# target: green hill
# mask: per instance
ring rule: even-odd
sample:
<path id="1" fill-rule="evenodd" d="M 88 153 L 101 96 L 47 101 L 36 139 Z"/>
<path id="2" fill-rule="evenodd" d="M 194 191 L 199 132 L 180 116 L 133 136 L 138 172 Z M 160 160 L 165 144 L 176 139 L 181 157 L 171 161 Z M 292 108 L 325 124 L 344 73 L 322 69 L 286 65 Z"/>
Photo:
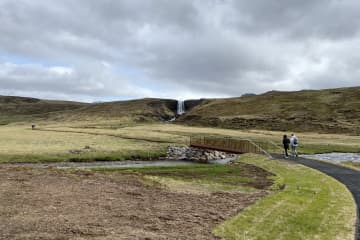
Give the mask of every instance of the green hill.
<path id="1" fill-rule="evenodd" d="M 237 98 L 217 99 L 206 99 L 185 101 L 185 105 L 189 110 L 183 115 L 178 118 L 176 122 L 189 125 L 219 127 L 237 129 L 259 129 L 289 131 L 306 131 L 360 134 L 360 86 L 359 87 L 345 88 L 321 90 L 309 90 L 290 92 L 271 91 L 260 95 L 249 95 Z M 15 122 L 52 121 L 77 121 L 112 120 L 136 122 L 148 122 L 168 120 L 175 116 L 177 105 L 177 100 L 149 98 L 134 100 L 99 103 L 92 104 L 75 102 L 44 100 L 32 98 L 0 96 L 0 124 L 6 124 Z"/>
<path id="2" fill-rule="evenodd" d="M 238 129 L 260 129 L 290 131 L 311 131 L 341 133 L 360 134 L 360 87 L 354 87 L 350 88 L 345 88 L 321 90 L 307 90 L 292 92 L 271 91 L 261 95 L 224 99 L 207 99 L 181 117 L 178 121 L 189 125 L 208 126 Z"/>
<path id="3" fill-rule="evenodd" d="M 44 100 L 33 98 L 22 97 L 12 96 L 0 96 L 0 124 L 7 124 L 15 122 L 32 121 L 46 118 L 50 114 L 52 114 L 82 108 L 88 104 L 84 103 L 65 101 Z"/>
<path id="4" fill-rule="evenodd" d="M 17 122 L 33 122 L 50 120 L 51 121 L 63 121 L 102 120 L 107 120 L 122 119 L 126 118 L 137 121 L 167 120 L 175 116 L 177 101 L 173 100 L 157 99 L 148 98 L 135 100 L 99 103 L 88 104 L 88 103 L 71 102 L 65 101 L 44 100 L 33 98 L 6 96 L 0 96 L 0 123 L 1 125 Z"/>
<path id="5" fill-rule="evenodd" d="M 177 105 L 177 101 L 168 99 L 145 98 L 135 100 L 123 101 L 109 102 L 90 104 L 82 108 L 71 111 L 64 112 L 60 117 L 67 120 L 88 120 L 93 119 L 112 120 L 125 118 L 129 118 L 133 120 L 138 122 L 155 121 L 168 120 L 175 116 Z"/>

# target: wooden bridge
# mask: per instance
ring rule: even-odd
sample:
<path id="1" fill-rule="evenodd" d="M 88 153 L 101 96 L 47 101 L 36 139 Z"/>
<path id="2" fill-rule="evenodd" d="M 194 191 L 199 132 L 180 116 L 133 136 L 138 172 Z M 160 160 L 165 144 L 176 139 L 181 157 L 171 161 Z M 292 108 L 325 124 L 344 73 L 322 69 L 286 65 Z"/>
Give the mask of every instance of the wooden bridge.
<path id="1" fill-rule="evenodd" d="M 190 146 L 193 147 L 210 149 L 228 152 L 235 153 L 252 153 L 263 154 L 272 157 L 269 153 L 258 144 L 250 140 L 246 139 L 241 139 L 226 137 L 201 136 L 192 136 L 190 139 Z"/>

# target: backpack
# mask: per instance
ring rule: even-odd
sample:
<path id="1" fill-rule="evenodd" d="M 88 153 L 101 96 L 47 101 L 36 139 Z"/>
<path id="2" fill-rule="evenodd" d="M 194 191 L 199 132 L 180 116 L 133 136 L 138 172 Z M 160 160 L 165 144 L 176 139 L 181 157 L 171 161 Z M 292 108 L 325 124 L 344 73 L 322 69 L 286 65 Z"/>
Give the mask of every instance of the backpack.
<path id="1" fill-rule="evenodd" d="M 294 138 L 293 143 L 295 145 L 299 144 L 298 143 L 298 139 L 296 138 Z"/>

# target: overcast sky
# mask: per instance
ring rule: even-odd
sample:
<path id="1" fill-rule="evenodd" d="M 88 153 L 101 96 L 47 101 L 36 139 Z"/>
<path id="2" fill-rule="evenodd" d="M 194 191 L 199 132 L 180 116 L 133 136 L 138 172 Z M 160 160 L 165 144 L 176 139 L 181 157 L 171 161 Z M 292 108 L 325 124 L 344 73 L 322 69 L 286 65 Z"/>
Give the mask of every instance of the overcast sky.
<path id="1" fill-rule="evenodd" d="M 245 93 L 260 93 L 272 90 L 320 89 L 360 85 L 360 0 L 177 0 L 0 0 L 0 94 L 27 96 L 42 98 L 87 101 L 103 101 L 146 97 L 179 98 L 224 97 L 239 96 Z"/>

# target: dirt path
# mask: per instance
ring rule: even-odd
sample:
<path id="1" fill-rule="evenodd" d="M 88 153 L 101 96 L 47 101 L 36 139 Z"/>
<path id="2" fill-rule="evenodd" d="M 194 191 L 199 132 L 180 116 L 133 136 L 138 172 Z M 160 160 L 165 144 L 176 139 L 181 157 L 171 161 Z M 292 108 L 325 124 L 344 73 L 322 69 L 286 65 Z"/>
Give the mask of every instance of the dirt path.
<path id="1" fill-rule="evenodd" d="M 350 192 L 352 193 L 358 208 L 357 217 L 358 215 L 357 224 L 357 233 L 355 239 L 360 240 L 360 171 L 354 170 L 352 169 L 321 161 L 308 159 L 299 157 L 295 159 L 289 158 L 290 161 L 305 165 L 312 168 L 320 171 L 336 179 L 345 185 L 346 185 Z M 277 159 L 283 159 L 283 155 L 276 154 L 272 154 L 273 157 Z"/>
<path id="2" fill-rule="evenodd" d="M 175 192 L 161 186 L 144 182 L 139 175 L 113 172 L 68 171 L 53 169 L 14 167 L 8 167 L 0 166 L 0 239 L 12 239 L 16 240 L 35 239 L 50 239 L 54 240 L 67 239 L 89 239 L 93 240 L 128 239 L 158 239 L 218 239 L 210 233 L 213 227 L 265 195 L 264 192 L 252 194 L 232 193 L 195 194 Z"/>

